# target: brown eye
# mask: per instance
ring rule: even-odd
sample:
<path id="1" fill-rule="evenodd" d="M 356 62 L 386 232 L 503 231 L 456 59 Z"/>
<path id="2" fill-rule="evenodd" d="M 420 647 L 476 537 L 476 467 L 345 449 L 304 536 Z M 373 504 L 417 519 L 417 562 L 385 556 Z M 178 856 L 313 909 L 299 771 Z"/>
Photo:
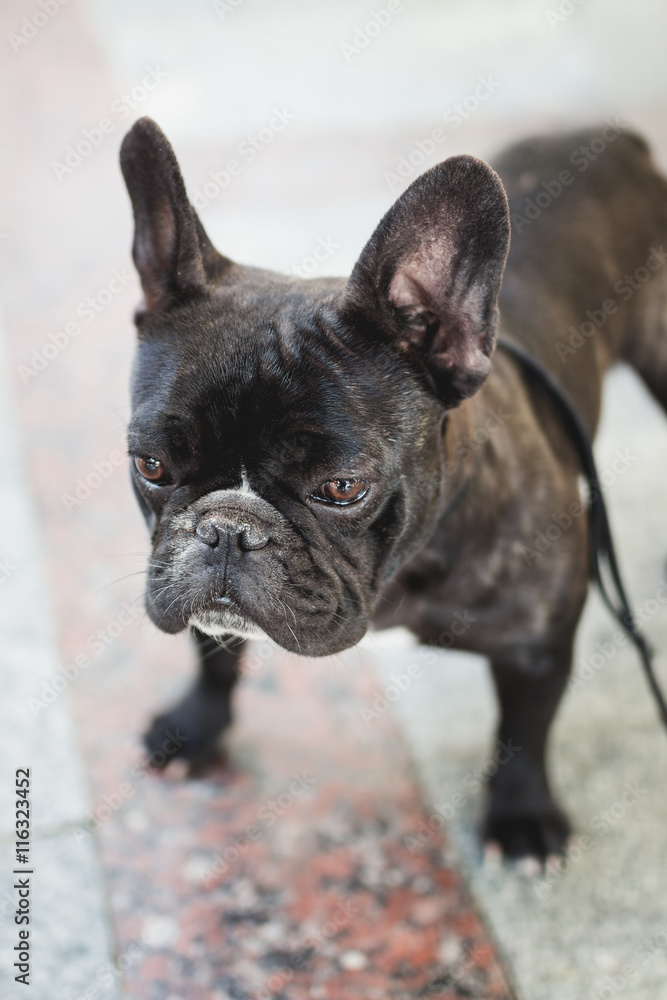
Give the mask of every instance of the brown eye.
<path id="1" fill-rule="evenodd" d="M 136 457 L 134 460 L 136 468 L 144 478 L 152 482 L 156 482 L 163 478 L 165 473 L 164 467 L 160 461 L 152 457 Z"/>
<path id="2" fill-rule="evenodd" d="M 368 491 L 368 484 L 362 480 L 339 479 L 328 481 L 321 485 L 317 498 L 339 505 L 345 505 L 353 503 L 361 499 Z"/>

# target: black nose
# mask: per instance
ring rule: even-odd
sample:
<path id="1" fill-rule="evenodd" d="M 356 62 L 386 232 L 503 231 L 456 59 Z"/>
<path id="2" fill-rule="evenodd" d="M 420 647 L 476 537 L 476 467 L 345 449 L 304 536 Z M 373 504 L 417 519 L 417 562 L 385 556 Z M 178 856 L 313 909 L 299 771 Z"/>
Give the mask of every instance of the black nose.
<path id="1" fill-rule="evenodd" d="M 238 522 L 220 513 L 212 513 L 202 518 L 197 526 L 196 531 L 197 536 L 212 549 L 222 548 L 226 551 L 235 546 L 239 551 L 249 551 L 261 549 L 269 543 L 269 535 L 261 526 Z"/>

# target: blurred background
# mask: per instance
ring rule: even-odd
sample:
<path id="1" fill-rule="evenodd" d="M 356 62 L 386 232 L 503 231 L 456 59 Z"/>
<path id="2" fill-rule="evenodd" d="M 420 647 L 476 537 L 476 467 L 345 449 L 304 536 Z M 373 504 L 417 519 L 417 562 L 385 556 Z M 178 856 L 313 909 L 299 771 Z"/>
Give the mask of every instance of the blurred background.
<path id="1" fill-rule="evenodd" d="M 310 2 L 303 0 L 34 0 L 5 0 L 0 11 L 2 118 L 0 225 L 0 653 L 0 981 L 3 997 L 24 996 L 16 975 L 14 771 L 32 769 L 32 1000 L 308 998 L 461 997 L 578 1000 L 661 996 L 667 972 L 664 743 L 631 650 L 620 650 L 581 691 L 569 695 L 556 728 L 555 780 L 580 833 L 591 833 L 593 846 L 550 875 L 483 868 L 475 837 L 483 796 L 469 798 L 444 827 L 441 807 L 488 758 L 494 710 L 483 661 L 444 653 L 397 702 L 369 723 L 363 712 L 420 653 L 403 633 L 368 637 L 359 649 L 328 660 L 304 661 L 266 644 L 250 651 L 225 767 L 189 783 L 176 768 L 153 773 L 139 739 L 153 713 L 179 697 L 195 665 L 187 638 L 159 635 L 144 616 L 141 595 L 148 540 L 129 488 L 124 442 L 138 285 L 130 262 L 131 213 L 118 166 L 119 142 L 136 117 L 151 115 L 173 143 L 192 199 L 220 252 L 243 262 L 306 275 L 347 274 L 382 214 L 418 172 L 461 151 L 488 157 L 517 137 L 609 121 L 642 131 L 667 169 L 667 7 L 651 0 L 561 0 Z M 609 380 L 597 455 L 604 470 L 620 448 L 634 457 L 608 496 L 631 591 L 655 646 L 667 649 L 667 616 L 654 599 L 664 574 L 667 441 L 666 423 L 630 373 L 619 370 Z M 584 663 L 613 629 L 592 596 L 576 653 Z M 261 836 L 249 843 L 247 828 L 259 822 Z"/>

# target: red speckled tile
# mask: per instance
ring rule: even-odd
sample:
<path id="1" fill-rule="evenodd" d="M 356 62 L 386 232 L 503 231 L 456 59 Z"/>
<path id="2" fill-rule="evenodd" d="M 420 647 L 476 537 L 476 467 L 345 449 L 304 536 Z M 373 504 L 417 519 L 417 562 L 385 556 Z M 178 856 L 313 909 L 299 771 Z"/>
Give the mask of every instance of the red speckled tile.
<path id="1" fill-rule="evenodd" d="M 366 668 L 341 674 L 340 662 L 328 661 L 314 670 L 309 662 L 278 652 L 260 673 L 243 681 L 237 700 L 237 724 L 229 741 L 230 767 L 196 782 L 150 776 L 135 783 L 133 794 L 100 828 L 103 855 L 110 879 L 113 909 L 122 941 L 140 940 L 147 927 L 165 935 L 161 966 L 153 950 L 140 955 L 125 972 L 129 995 L 145 998 L 162 996 L 155 980 L 166 974 L 172 994 L 197 1000 L 214 983 L 223 996 L 356 997 L 458 996 L 508 997 L 507 990 L 457 873 L 441 864 L 439 841 L 427 852 L 411 853 L 403 842 L 423 813 L 401 746 L 388 720 L 367 728 L 358 710 L 373 688 Z M 111 794 L 124 780 L 131 784 L 136 755 L 130 740 L 108 777 Z"/>
<path id="2" fill-rule="evenodd" d="M 435 837 L 427 850 L 412 854 L 403 841 L 426 813 L 389 714 L 366 726 L 359 711 L 375 685 L 362 653 L 313 663 L 275 651 L 239 687 L 226 767 L 201 780 L 186 781 L 176 772 L 160 776 L 146 769 L 139 737 L 151 713 L 176 697 L 192 670 L 193 656 L 185 640 L 158 635 L 142 614 L 128 616 L 123 605 L 138 606 L 147 544 L 122 463 L 69 512 L 61 499 L 123 443 L 132 337 L 130 318 L 138 293 L 134 277 L 127 289 L 27 385 L 16 375 L 16 390 L 31 479 L 42 519 L 63 664 L 87 657 L 69 685 L 94 806 L 90 830 L 72 831 L 72 837 L 98 837 L 125 995 L 140 1000 L 222 1000 L 256 997 L 322 1000 L 425 997 L 509 998 L 509 988 L 457 871 L 443 862 L 442 842 Z M 77 303 L 104 285 L 114 268 L 129 266 L 130 217 L 116 166 L 119 132 L 70 178 L 59 185 L 49 164 L 71 133 L 100 117 L 116 93 L 87 31 L 81 3 L 72 0 L 50 27 L 15 59 L 4 58 L 0 70 L 6 92 L 18 95 L 14 110 L 4 110 L 4 147 L 15 151 L 0 167 L 4 188 L 13 192 L 6 214 L 4 305 L 14 369 L 76 314 Z M 0 13 L 4 33 L 11 29 L 16 9 Z"/>

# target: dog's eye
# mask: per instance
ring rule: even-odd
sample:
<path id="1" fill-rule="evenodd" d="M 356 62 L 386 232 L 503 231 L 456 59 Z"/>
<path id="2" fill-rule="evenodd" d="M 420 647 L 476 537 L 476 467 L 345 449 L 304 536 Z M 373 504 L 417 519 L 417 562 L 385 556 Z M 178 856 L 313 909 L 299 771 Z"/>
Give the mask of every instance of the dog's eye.
<path id="1" fill-rule="evenodd" d="M 368 483 L 362 480 L 342 479 L 338 479 L 324 482 L 314 495 L 316 499 L 342 506 L 354 503 L 362 499 L 368 491 Z"/>
<path id="2" fill-rule="evenodd" d="M 137 469 L 143 478 L 151 482 L 157 482 L 166 478 L 165 469 L 163 465 L 158 459 L 151 457 L 135 457 L 134 462 Z"/>

